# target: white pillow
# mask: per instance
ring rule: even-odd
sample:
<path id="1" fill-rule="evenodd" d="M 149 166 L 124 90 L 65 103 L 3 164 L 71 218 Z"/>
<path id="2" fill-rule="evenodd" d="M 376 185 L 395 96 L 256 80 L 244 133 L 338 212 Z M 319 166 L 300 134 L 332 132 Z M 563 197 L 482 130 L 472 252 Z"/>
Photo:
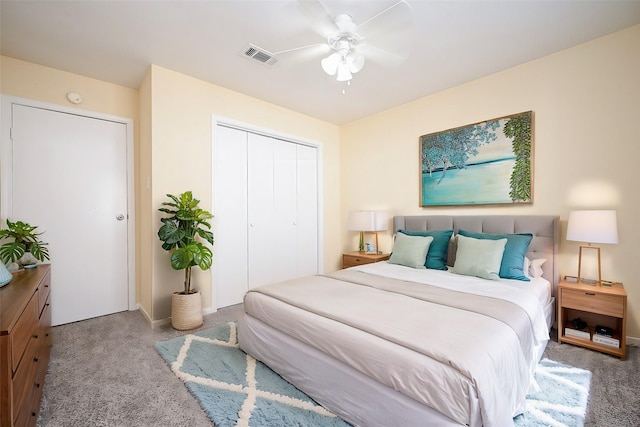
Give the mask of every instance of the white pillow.
<path id="1" fill-rule="evenodd" d="M 457 247 L 455 263 L 451 270 L 453 273 L 478 277 L 491 280 L 498 280 L 500 268 L 505 246 L 507 242 L 506 238 L 497 240 L 485 239 L 477 239 L 460 235 L 457 235 Z"/>
<path id="2" fill-rule="evenodd" d="M 433 236 L 411 236 L 401 233 L 397 233 L 395 239 L 392 253 L 388 261 L 389 263 L 402 265 L 418 269 L 425 269 L 426 258 L 430 244 L 433 240 Z"/>
<path id="3" fill-rule="evenodd" d="M 546 262 L 546 259 L 540 259 L 530 260 L 525 256 L 524 267 L 523 269 L 527 277 L 534 278 L 538 278 L 543 275 L 543 271 L 541 266 Z"/>

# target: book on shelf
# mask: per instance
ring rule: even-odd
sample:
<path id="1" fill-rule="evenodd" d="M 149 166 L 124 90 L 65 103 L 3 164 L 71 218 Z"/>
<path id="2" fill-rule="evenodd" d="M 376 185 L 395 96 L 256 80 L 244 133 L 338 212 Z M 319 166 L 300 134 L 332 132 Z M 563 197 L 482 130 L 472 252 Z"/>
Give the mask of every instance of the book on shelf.
<path id="1" fill-rule="evenodd" d="M 582 329 L 577 329 L 570 327 L 566 326 L 568 327 L 565 327 L 565 336 L 567 336 L 581 338 L 589 340 L 591 339 L 591 335 L 590 331 L 588 327 L 586 327 Z"/>
<path id="2" fill-rule="evenodd" d="M 600 334 L 594 333 L 593 336 L 593 342 L 601 344 L 608 346 L 619 348 L 620 346 L 620 341 L 616 338 L 605 336 Z"/>
<path id="3" fill-rule="evenodd" d="M 614 332 L 612 328 L 606 326 L 596 325 L 595 328 L 594 333 L 607 337 L 613 337 L 613 332 Z"/>

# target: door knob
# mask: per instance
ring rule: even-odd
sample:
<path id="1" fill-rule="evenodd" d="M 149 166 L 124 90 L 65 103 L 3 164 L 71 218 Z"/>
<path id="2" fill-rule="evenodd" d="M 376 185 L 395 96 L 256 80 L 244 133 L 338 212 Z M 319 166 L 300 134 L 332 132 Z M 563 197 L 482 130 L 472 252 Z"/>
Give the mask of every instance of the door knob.
<path id="1" fill-rule="evenodd" d="M 124 220 L 125 216 L 122 214 L 118 214 L 116 217 L 117 220 L 120 221 Z"/>

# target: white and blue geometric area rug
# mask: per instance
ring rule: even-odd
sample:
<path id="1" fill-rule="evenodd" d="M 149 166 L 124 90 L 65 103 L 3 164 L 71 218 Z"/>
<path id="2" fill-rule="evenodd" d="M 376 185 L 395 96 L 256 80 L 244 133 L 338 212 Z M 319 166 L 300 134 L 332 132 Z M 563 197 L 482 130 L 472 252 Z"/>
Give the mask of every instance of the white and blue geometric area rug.
<path id="1" fill-rule="evenodd" d="M 196 333 L 157 343 L 156 348 L 165 361 L 170 365 L 171 369 L 185 384 L 217 427 L 247 426 L 252 427 L 279 426 L 318 427 L 345 427 L 349 425 L 311 399 L 266 366 L 238 348 L 235 322 Z"/>
<path id="2" fill-rule="evenodd" d="M 526 412 L 514 419 L 515 425 L 520 427 L 543 426 L 552 426 L 583 427 L 592 372 L 546 359 L 542 359 L 537 366 L 535 373 L 535 378 L 539 388 L 537 392 L 530 393 L 526 398 Z"/>
<path id="3" fill-rule="evenodd" d="M 266 366 L 238 348 L 236 330 L 236 324 L 232 322 L 193 334 L 186 335 L 156 344 L 157 351 L 196 398 L 216 427 L 231 427 L 236 426 L 255 427 L 278 426 L 319 427 L 348 427 L 347 423 L 319 405 Z M 591 376 L 591 372 L 543 359 L 536 370 L 535 377 L 541 389 L 527 397 L 527 412 L 515 418 L 514 422 L 517 427 L 559 426 L 583 427 Z"/>

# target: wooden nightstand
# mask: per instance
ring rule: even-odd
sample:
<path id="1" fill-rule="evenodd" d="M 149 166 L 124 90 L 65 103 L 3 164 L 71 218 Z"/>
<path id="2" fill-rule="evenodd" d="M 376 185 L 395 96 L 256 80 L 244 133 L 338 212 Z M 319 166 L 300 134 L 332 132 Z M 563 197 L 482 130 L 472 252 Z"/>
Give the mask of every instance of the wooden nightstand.
<path id="1" fill-rule="evenodd" d="M 342 268 L 346 268 L 355 266 L 383 261 L 388 260 L 391 255 L 387 253 L 379 254 L 369 254 L 362 252 L 352 252 L 348 253 L 343 253 Z"/>
<path id="2" fill-rule="evenodd" d="M 563 280 L 558 284 L 558 343 L 569 343 L 617 356 L 623 361 L 626 356 L 626 332 L 627 296 L 622 283 L 616 283 L 611 286 L 589 285 L 581 283 L 570 283 Z M 606 326 L 612 328 L 614 338 L 620 341 L 618 347 L 593 342 L 593 332 L 596 325 Z M 565 333 L 565 327 L 571 328 L 571 320 L 579 318 L 587 323 L 590 331 L 591 339 L 571 336 Z"/>

